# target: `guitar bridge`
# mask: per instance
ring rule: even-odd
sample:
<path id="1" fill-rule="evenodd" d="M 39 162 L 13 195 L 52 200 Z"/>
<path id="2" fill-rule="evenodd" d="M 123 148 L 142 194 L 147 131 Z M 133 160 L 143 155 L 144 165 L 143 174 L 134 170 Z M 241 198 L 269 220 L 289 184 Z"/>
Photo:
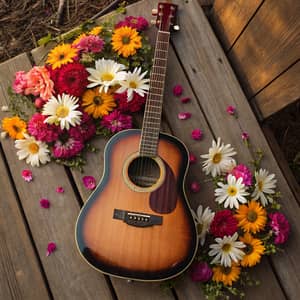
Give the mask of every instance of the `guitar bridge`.
<path id="1" fill-rule="evenodd" d="M 126 224 L 133 226 L 140 227 L 147 227 L 155 225 L 162 225 L 162 220 L 163 220 L 162 216 L 140 213 L 136 212 L 132 212 L 124 210 L 114 209 L 113 219 L 123 220 Z"/>

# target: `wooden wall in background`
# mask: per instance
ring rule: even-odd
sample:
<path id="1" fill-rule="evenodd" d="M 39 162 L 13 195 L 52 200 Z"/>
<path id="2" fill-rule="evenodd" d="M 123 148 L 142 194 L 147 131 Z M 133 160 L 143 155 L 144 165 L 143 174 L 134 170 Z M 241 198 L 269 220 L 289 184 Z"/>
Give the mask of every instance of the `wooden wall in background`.
<path id="1" fill-rule="evenodd" d="M 300 98 L 300 64 L 299 60 L 300 56 L 300 0 L 215 0 L 212 8 L 211 19 L 214 28 L 234 68 L 249 101 L 257 107 L 260 114 L 261 119 L 264 119 Z"/>

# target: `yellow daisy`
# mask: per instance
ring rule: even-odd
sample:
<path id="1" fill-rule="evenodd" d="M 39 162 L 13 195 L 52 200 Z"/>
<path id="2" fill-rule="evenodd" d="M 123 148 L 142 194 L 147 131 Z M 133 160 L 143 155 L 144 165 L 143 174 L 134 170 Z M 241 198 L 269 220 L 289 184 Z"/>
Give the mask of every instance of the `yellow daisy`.
<path id="1" fill-rule="evenodd" d="M 241 269 L 237 264 L 233 263 L 230 267 L 219 266 L 213 267 L 213 275 L 212 280 L 216 282 L 221 282 L 225 285 L 233 286 L 232 285 L 232 283 L 238 280 L 240 275 Z"/>
<path id="2" fill-rule="evenodd" d="M 244 205 L 241 205 L 237 211 L 236 218 L 239 222 L 238 226 L 242 228 L 245 232 L 249 232 L 256 233 L 260 231 L 265 227 L 267 219 L 267 214 L 265 209 L 257 202 L 253 200 L 249 203 Z"/>
<path id="3" fill-rule="evenodd" d="M 127 57 L 136 53 L 136 50 L 142 47 L 141 38 L 138 33 L 136 29 L 126 26 L 124 26 L 116 29 L 112 37 L 112 42 L 113 50 L 117 52 L 120 55 Z"/>
<path id="4" fill-rule="evenodd" d="M 102 31 L 102 27 L 101 26 L 97 26 L 93 28 L 88 34 L 93 35 L 99 35 Z"/>
<path id="5" fill-rule="evenodd" d="M 78 50 L 74 48 L 69 44 L 62 44 L 57 46 L 50 51 L 48 55 L 48 58 L 46 62 L 51 65 L 53 69 L 60 68 L 62 65 L 73 62 L 73 60 L 77 55 Z"/>
<path id="6" fill-rule="evenodd" d="M 83 94 L 82 99 L 82 105 L 84 109 L 84 111 L 93 116 L 94 119 L 110 114 L 108 113 L 114 109 L 112 108 L 116 107 L 116 105 L 111 88 L 107 93 L 103 92 L 99 92 L 99 88 L 96 88 L 88 90 Z"/>
<path id="7" fill-rule="evenodd" d="M 251 267 L 255 265 L 260 262 L 260 259 L 264 252 L 265 248 L 262 243 L 262 241 L 258 239 L 253 237 L 250 233 L 245 233 L 243 237 L 240 237 L 240 241 L 242 241 L 246 246 L 243 250 L 245 253 L 241 262 L 242 267 Z"/>
<path id="8" fill-rule="evenodd" d="M 26 123 L 17 116 L 9 118 L 7 117 L 2 119 L 2 129 L 6 132 L 7 132 L 9 136 L 13 139 L 24 139 L 24 133 L 26 133 Z"/>

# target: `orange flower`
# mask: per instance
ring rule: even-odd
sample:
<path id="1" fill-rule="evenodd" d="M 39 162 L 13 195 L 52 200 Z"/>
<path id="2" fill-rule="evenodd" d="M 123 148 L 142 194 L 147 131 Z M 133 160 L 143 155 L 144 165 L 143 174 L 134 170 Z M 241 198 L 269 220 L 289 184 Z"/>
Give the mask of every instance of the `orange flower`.
<path id="1" fill-rule="evenodd" d="M 2 129 L 6 132 L 7 132 L 9 136 L 13 139 L 24 139 L 24 133 L 26 133 L 26 123 L 17 116 L 13 116 L 15 117 L 7 118 L 3 118 L 2 123 Z"/>

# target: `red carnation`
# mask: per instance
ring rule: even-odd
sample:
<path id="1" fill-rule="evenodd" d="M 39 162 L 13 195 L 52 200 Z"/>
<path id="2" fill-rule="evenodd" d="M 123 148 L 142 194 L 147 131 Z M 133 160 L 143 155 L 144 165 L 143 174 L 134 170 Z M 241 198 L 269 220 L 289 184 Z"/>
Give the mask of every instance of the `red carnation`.
<path id="1" fill-rule="evenodd" d="M 210 226 L 210 231 L 215 237 L 219 237 L 223 238 L 226 234 L 226 236 L 231 236 L 237 231 L 238 227 L 238 221 L 234 218 L 233 213 L 229 210 L 221 210 L 223 211 L 216 212 L 213 220 Z"/>
<path id="2" fill-rule="evenodd" d="M 51 74 L 55 83 L 55 89 L 58 95 L 64 93 L 78 97 L 80 97 L 85 91 L 88 84 L 88 80 L 87 79 L 89 74 L 88 73 L 83 65 L 79 63 L 72 63 L 62 66 L 57 72 L 52 72 Z"/>
<path id="3" fill-rule="evenodd" d="M 133 97 L 131 101 L 128 101 L 127 96 L 127 92 L 125 92 L 120 94 L 116 93 L 114 96 L 114 97 L 118 104 L 119 108 L 120 111 L 125 112 L 135 112 L 140 111 L 146 100 L 146 96 L 143 97 L 138 94 L 134 92 L 133 95 Z"/>

